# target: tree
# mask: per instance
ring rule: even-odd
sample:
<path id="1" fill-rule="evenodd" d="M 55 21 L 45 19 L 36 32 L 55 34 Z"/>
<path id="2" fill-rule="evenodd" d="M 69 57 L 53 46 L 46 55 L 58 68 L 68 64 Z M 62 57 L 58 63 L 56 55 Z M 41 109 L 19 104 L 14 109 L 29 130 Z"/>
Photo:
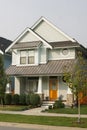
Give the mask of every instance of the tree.
<path id="1" fill-rule="evenodd" d="M 4 69 L 3 57 L 4 56 L 0 55 L 0 99 L 2 106 L 4 102 L 4 97 L 6 84 L 6 75 Z"/>
<path id="2" fill-rule="evenodd" d="M 73 103 L 74 101 L 74 95 L 75 97 L 77 102 L 78 108 L 78 123 L 80 123 L 81 119 L 80 114 L 81 116 L 80 111 L 80 105 L 81 97 L 80 95 L 82 92 L 83 96 L 87 95 L 87 64 L 86 60 L 82 54 L 82 52 L 78 52 L 77 54 L 77 58 L 74 64 L 74 66 L 72 70 L 73 71 L 69 71 L 69 67 L 67 66 L 64 67 L 64 79 L 70 88 L 72 92 L 73 96 Z"/>

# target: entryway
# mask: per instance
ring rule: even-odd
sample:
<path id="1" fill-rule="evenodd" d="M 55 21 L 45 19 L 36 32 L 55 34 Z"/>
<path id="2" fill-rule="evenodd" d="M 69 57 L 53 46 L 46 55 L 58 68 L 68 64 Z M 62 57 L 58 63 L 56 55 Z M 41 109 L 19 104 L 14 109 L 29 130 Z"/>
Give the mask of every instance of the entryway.
<path id="1" fill-rule="evenodd" d="M 58 97 L 58 79 L 56 78 L 50 78 L 49 83 L 49 96 L 51 101 L 52 99 L 52 101 L 57 99 Z"/>

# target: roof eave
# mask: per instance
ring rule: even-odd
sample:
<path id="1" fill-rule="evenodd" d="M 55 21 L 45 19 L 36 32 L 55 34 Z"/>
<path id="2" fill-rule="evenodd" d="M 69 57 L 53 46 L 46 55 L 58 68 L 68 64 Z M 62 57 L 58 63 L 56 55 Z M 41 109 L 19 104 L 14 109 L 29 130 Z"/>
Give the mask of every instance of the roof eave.
<path id="1" fill-rule="evenodd" d="M 59 48 L 57 49 L 62 48 L 77 48 L 81 46 L 65 46 L 63 47 L 52 47 L 52 48 L 56 49 Z"/>

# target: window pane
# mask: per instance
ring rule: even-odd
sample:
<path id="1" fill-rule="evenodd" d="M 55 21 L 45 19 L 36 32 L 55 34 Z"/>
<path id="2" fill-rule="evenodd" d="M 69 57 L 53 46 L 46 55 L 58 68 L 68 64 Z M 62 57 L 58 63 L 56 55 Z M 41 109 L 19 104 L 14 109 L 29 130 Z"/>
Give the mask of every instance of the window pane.
<path id="1" fill-rule="evenodd" d="M 26 57 L 20 57 L 20 64 L 26 64 Z"/>
<path id="2" fill-rule="evenodd" d="M 34 64 L 34 56 L 29 56 L 28 59 L 28 64 Z"/>

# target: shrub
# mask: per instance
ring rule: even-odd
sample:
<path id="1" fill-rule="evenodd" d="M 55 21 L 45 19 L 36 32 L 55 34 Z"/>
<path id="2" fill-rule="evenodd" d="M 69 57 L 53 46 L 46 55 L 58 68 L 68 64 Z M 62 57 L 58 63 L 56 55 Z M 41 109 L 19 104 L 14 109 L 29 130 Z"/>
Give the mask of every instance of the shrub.
<path id="1" fill-rule="evenodd" d="M 52 109 L 53 108 L 52 105 L 49 105 L 49 109 Z"/>
<path id="2" fill-rule="evenodd" d="M 19 103 L 19 95 L 18 94 L 14 94 L 12 97 L 12 101 L 14 105 L 18 105 Z"/>
<path id="3" fill-rule="evenodd" d="M 64 108 L 65 106 L 65 104 L 60 100 L 59 100 L 55 101 L 55 103 L 53 104 L 53 108 Z"/>
<path id="4" fill-rule="evenodd" d="M 38 106 L 40 103 L 40 96 L 37 94 L 31 94 L 30 97 L 30 101 L 31 105 L 36 106 Z"/>
<path id="5" fill-rule="evenodd" d="M 21 94 L 19 98 L 19 103 L 22 105 L 26 105 L 26 95 L 25 94 Z"/>
<path id="6" fill-rule="evenodd" d="M 26 95 L 26 104 L 29 105 L 30 105 L 30 94 Z"/>
<path id="7" fill-rule="evenodd" d="M 6 105 L 11 105 L 12 101 L 12 95 L 10 94 L 5 94 L 4 101 Z"/>

